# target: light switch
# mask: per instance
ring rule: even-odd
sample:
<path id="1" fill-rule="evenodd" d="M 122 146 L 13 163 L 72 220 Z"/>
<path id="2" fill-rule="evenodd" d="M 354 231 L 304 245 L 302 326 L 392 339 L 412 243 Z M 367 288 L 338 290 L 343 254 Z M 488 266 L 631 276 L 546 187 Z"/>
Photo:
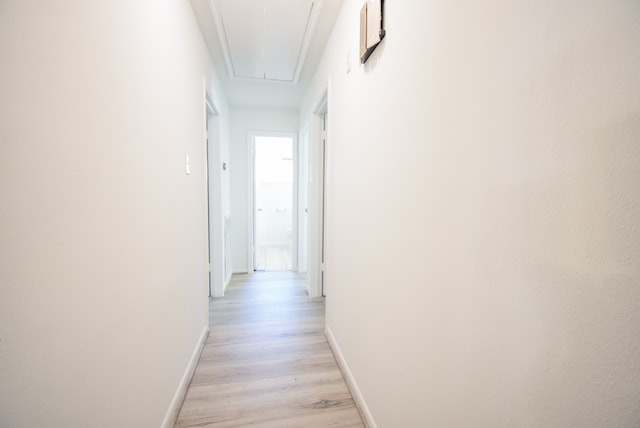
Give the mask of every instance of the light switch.
<path id="1" fill-rule="evenodd" d="M 186 175 L 190 175 L 190 159 L 188 155 L 186 156 L 185 165 L 185 169 Z"/>

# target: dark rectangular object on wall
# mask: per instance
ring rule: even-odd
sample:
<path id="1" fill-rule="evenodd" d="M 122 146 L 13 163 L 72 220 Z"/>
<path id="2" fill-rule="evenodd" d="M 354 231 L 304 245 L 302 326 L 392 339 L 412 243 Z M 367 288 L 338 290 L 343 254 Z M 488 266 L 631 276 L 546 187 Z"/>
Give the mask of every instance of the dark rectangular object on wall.
<path id="1" fill-rule="evenodd" d="M 367 0 L 363 6 L 360 13 L 360 55 L 361 63 L 364 64 L 375 49 L 385 36 L 385 31 L 383 27 L 383 6 L 384 0 Z"/>

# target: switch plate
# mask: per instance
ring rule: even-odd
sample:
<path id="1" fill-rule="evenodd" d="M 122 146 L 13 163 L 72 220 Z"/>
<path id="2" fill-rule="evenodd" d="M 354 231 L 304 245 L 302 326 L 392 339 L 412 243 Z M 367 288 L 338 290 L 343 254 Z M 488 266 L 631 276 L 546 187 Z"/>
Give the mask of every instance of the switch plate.
<path id="1" fill-rule="evenodd" d="M 186 156 L 185 165 L 185 171 L 186 175 L 190 175 L 191 171 L 190 164 L 190 159 L 188 155 Z"/>

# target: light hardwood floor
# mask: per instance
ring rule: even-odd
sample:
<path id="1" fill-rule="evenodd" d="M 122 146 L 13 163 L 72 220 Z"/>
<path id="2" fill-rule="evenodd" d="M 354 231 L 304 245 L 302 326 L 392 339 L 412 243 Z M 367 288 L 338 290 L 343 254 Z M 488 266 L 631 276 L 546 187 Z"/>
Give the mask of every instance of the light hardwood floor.
<path id="1" fill-rule="evenodd" d="M 312 301 L 307 297 L 302 277 L 292 272 L 262 272 L 254 274 L 234 276 L 225 297 L 212 300 L 210 306 L 211 333 L 207 341 L 176 423 L 176 427 L 364 427 L 363 423 L 324 335 L 324 305 L 322 301 Z"/>

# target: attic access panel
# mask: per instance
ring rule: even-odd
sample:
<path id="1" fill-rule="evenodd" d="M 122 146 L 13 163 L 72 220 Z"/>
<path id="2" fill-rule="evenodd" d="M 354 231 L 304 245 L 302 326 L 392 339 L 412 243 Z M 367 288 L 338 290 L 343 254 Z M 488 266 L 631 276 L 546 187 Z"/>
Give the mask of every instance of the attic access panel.
<path id="1" fill-rule="evenodd" d="M 313 30 L 314 16 L 318 8 L 318 1 L 306 0 L 215 0 L 219 29 L 229 71 L 232 77 L 290 82 L 295 83 L 299 76 Z"/>

